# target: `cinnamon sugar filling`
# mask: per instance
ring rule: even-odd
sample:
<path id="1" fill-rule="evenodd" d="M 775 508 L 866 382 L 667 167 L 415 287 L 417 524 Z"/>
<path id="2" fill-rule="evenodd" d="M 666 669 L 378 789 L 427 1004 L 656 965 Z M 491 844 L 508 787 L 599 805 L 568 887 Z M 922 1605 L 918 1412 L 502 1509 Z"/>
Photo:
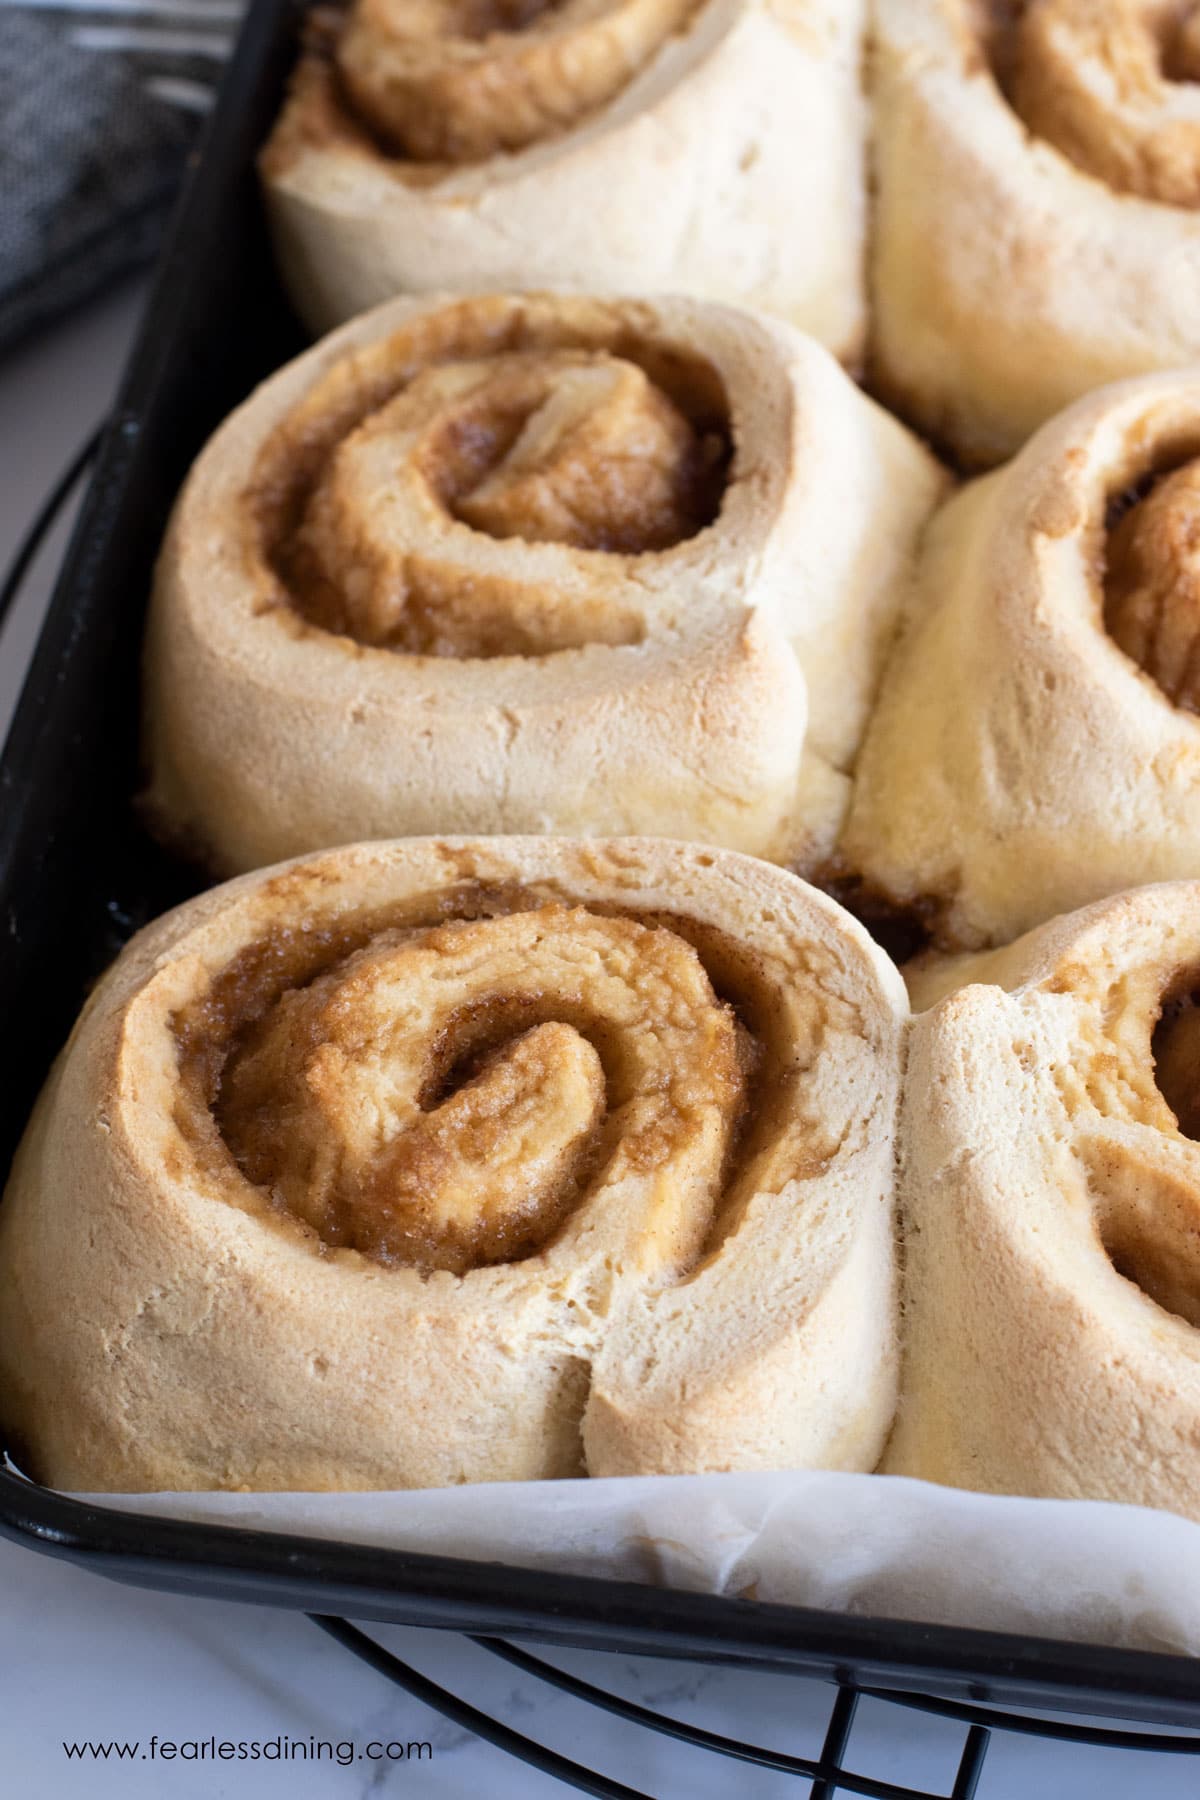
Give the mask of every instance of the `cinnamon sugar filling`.
<path id="1" fill-rule="evenodd" d="M 1157 685 L 1172 704 L 1188 712 L 1200 713 L 1200 457 L 1192 455 L 1172 468 L 1168 458 L 1160 472 L 1152 472 L 1110 508 L 1105 547 L 1103 579 L 1105 627 L 1116 643 Z"/>
<path id="2" fill-rule="evenodd" d="M 1195 1326 L 1200 1326 L 1200 1198 L 1193 1170 L 1171 1152 L 1171 1124 L 1187 1139 L 1200 1141 L 1200 1009 L 1194 969 L 1178 977 L 1165 993 L 1150 1039 L 1155 1091 L 1151 1106 L 1136 1106 L 1134 1112 L 1150 1133 L 1092 1144 L 1087 1157 L 1098 1231 L 1105 1250 L 1115 1269 L 1158 1305 Z M 1153 1099 L 1166 1103 L 1170 1116 L 1164 1119 Z"/>
<path id="3" fill-rule="evenodd" d="M 626 579 L 627 559 L 666 552 L 703 531 L 719 515 L 733 451 L 728 403 L 717 372 L 700 357 L 642 335 L 610 307 L 576 307 L 557 324 L 550 308 L 481 300 L 459 302 L 334 365 L 275 433 L 262 452 L 248 500 L 253 555 L 263 568 L 263 606 L 287 606 L 312 626 L 407 654 L 470 657 L 540 655 L 591 643 L 636 644 L 644 634 L 642 615 Z M 504 540 L 571 547 L 590 559 L 582 572 L 524 572 L 520 550 L 498 555 L 495 545 Z"/>
<path id="4" fill-rule="evenodd" d="M 332 52 L 345 103 L 388 154 L 423 164 L 463 165 L 524 148 L 572 127 L 613 99 L 691 17 L 697 0 L 355 0 L 337 33 Z"/>
<path id="5" fill-rule="evenodd" d="M 646 1228 L 669 1246 L 679 1271 L 692 1267 L 735 1229 L 785 1119 L 794 1116 L 803 1072 L 770 982 L 745 947 L 697 921 L 581 904 L 547 884 L 535 891 L 466 887 L 373 916 L 281 930 L 246 949 L 176 1021 L 181 1078 L 180 1125 L 209 1174 L 251 1183 L 265 1205 L 305 1225 L 322 1247 L 355 1249 L 381 1263 L 456 1273 L 533 1256 L 552 1245 L 584 1204 L 617 1194 L 625 1177 L 652 1175 L 655 1200 Z M 814 1172 L 837 1147 L 813 1138 Z"/>
<path id="6" fill-rule="evenodd" d="M 1032 134 L 1053 145 L 1077 167 L 1117 191 L 1165 204 L 1194 209 L 1200 202 L 1200 7 L 1195 0 L 972 0 L 971 15 L 995 75 L 1010 104 Z"/>

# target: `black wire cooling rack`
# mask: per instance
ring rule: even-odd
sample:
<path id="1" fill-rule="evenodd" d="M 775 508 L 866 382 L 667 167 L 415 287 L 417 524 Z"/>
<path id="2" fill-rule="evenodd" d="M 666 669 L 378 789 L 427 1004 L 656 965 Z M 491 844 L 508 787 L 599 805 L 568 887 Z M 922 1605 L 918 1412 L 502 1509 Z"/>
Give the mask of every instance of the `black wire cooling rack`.
<path id="1" fill-rule="evenodd" d="M 1046 1718 L 921 1694 L 859 1685 L 849 1679 L 830 1685 L 830 1709 L 819 1756 L 801 1757 L 726 1737 L 641 1705 L 573 1675 L 515 1645 L 494 1637 L 472 1637 L 468 1641 L 519 1671 L 639 1729 L 668 1737 L 683 1745 L 810 1783 L 808 1800 L 833 1800 L 836 1795 L 859 1795 L 871 1800 L 975 1800 L 994 1733 L 1009 1734 L 1082 1746 L 1177 1756 L 1200 1756 L 1200 1735 L 1109 1728 L 1060 1718 Z M 625 1785 L 542 1745 L 427 1678 L 347 1619 L 310 1613 L 311 1621 L 343 1648 L 401 1690 L 466 1731 L 573 1790 L 608 1800 L 675 1800 Z M 952 1785 L 947 1791 L 916 1788 L 854 1771 L 848 1765 L 858 1703 L 863 1697 L 940 1718 L 965 1732 Z M 19 596 L 47 538 L 87 471 L 104 431 L 100 427 L 83 444 L 48 493 L 12 557 L 0 586 L 0 627 Z M 768 1667 L 739 1656 L 737 1668 Z M 1150 1781 L 1137 1791 L 1152 1792 Z"/>
<path id="2" fill-rule="evenodd" d="M 830 1711 L 819 1756 L 809 1758 L 791 1755 L 713 1733 L 638 1704 L 573 1675 L 503 1640 L 473 1636 L 469 1641 L 520 1671 L 629 1724 L 703 1751 L 809 1782 L 809 1800 L 831 1800 L 838 1794 L 866 1796 L 870 1800 L 975 1800 L 994 1733 L 1006 1733 L 1082 1746 L 1171 1755 L 1200 1755 L 1200 1735 L 1163 1734 L 1101 1727 L 1089 1723 L 1039 1717 L 924 1695 L 857 1685 L 849 1681 L 831 1687 Z M 550 1750 L 431 1681 L 345 1619 L 310 1614 L 311 1619 L 336 1642 L 396 1686 L 462 1728 L 570 1788 L 608 1800 L 674 1800 L 622 1784 Z M 857 1706 L 862 1697 L 933 1716 L 966 1729 L 952 1785 L 946 1791 L 916 1788 L 854 1771 L 847 1765 Z M 1134 1791 L 1152 1792 L 1150 1781 Z M 755 1666 L 739 1658 L 739 1670 Z"/>

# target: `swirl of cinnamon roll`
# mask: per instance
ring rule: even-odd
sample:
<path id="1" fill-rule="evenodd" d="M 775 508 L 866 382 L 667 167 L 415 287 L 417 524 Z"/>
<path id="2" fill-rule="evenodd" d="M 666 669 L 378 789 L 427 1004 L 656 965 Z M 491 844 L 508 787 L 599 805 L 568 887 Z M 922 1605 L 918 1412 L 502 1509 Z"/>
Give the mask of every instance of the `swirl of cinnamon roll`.
<path id="1" fill-rule="evenodd" d="M 892 1136 L 905 1005 L 899 977 L 854 920 L 791 875 L 745 858 L 650 840 L 422 840 L 354 847 L 232 883 L 184 906 L 133 941 L 91 1002 L 32 1123 L 0 1215 L 0 1357 L 7 1424 L 44 1480 L 77 1488 L 366 1488 L 625 1472 L 802 1466 L 872 1467 L 884 1445 L 894 1399 Z"/>
<path id="2" fill-rule="evenodd" d="M 866 109 L 859 78 L 866 0 L 425 0 L 356 0 L 342 12 L 315 12 L 286 105 L 262 158 L 262 174 L 283 275 L 301 315 L 319 332 L 401 292 L 481 291 L 528 285 L 622 293 L 674 291 L 777 311 L 848 360 L 860 357 L 865 331 L 864 281 Z"/>
<path id="3" fill-rule="evenodd" d="M 355 0 L 335 47 L 335 61 L 353 106 L 382 139 L 401 154 L 420 162 L 463 163 L 524 147 L 564 128 L 614 97 L 674 33 L 685 27 L 696 0 L 486 0 Z"/>
<path id="4" fill-rule="evenodd" d="M 1195 997 L 1200 981 L 1200 884 L 1182 881 L 1126 893 L 1045 925 L 1002 950 L 960 960 L 954 974 L 960 988 L 914 1021 L 906 1083 L 901 1211 L 906 1237 L 904 1403 L 886 1461 L 889 1470 L 983 1491 L 1122 1501 L 1200 1517 L 1200 1144 L 1200 1044 Z"/>
<path id="5" fill-rule="evenodd" d="M 1200 8 L 1191 0 L 1029 0 L 1016 25 L 1012 84 L 1014 104 L 1030 130 L 1054 144 L 1077 165 L 1115 189 L 1181 207 L 1200 206 L 1200 54 Z"/>
<path id="6" fill-rule="evenodd" d="M 274 377 L 223 427 L 202 455 L 177 506 L 159 569 L 146 659 L 152 811 L 168 831 L 227 873 L 342 841 L 435 830 L 649 832 L 698 838 L 810 866 L 830 849 L 917 535 L 942 479 L 929 456 L 855 389 L 825 352 L 785 327 L 698 304 L 492 298 L 445 303 L 399 302 L 357 322 Z"/>
<path id="7" fill-rule="evenodd" d="M 901 411 L 970 464 L 991 464 L 1014 452 L 1039 425 L 1085 392 L 1111 380 L 1200 360 L 1200 11 L 1187 0 L 880 0 L 874 63 L 878 201 L 872 250 L 873 368 L 879 388 Z"/>
<path id="8" fill-rule="evenodd" d="M 1185 372 L 1147 377 L 1101 389 L 1042 429 L 1011 464 L 969 484 L 937 514 L 923 544 L 912 616 L 889 668 L 861 755 L 842 855 L 895 905 L 920 908 L 944 947 L 1002 943 L 1052 915 L 1144 881 L 1200 876 L 1200 381 Z"/>
<path id="9" fill-rule="evenodd" d="M 620 1182 L 640 1160 L 661 1163 L 669 1141 L 673 1179 L 683 1197 L 714 1192 L 730 1149 L 731 1122 L 744 1110 L 751 1051 L 731 1012 L 717 1001 L 695 951 L 673 932 L 559 903 L 494 917 L 384 932 L 305 986 L 289 988 L 256 1020 L 223 1072 L 218 1109 L 221 1132 L 243 1172 L 333 1244 L 348 1244 L 380 1260 L 455 1271 L 530 1255 L 561 1223 L 599 1162 L 606 1183 Z"/>

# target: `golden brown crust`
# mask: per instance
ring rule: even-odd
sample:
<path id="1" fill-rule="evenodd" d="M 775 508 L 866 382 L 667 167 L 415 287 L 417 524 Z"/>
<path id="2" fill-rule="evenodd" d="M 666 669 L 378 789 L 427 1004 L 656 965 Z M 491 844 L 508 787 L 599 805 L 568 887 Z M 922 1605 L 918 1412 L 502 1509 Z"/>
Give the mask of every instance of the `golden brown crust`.
<path id="1" fill-rule="evenodd" d="M 0 1358 L 6 1423 L 29 1448 L 32 1469 L 54 1485 L 102 1489 L 171 1487 L 366 1488 L 564 1475 L 741 1467 L 872 1466 L 888 1429 L 894 1397 L 892 1138 L 905 1003 L 897 974 L 846 913 L 792 876 L 757 861 L 672 843 L 495 839 L 362 845 L 244 879 L 203 895 L 134 939 L 91 1002 L 38 1107 L 0 1214 Z"/>

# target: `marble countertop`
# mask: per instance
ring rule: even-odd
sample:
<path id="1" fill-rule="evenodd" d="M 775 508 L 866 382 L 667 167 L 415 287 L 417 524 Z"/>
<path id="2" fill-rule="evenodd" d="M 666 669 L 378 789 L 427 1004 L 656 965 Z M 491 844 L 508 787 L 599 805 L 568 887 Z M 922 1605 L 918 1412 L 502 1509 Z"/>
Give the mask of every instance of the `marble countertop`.
<path id="1" fill-rule="evenodd" d="M 5 1792 L 29 1800 L 154 1796 L 156 1800 L 213 1800 L 219 1796 L 345 1797 L 410 1794 L 536 1800 L 569 1791 L 462 1731 L 366 1669 L 300 1615 L 141 1593 L 0 1541 L 0 1764 Z M 382 1642 L 426 1676 L 531 1737 L 658 1800 L 729 1795 L 765 1800 L 802 1793 L 807 1784 L 687 1749 L 605 1716 L 524 1676 L 464 1639 L 445 1634 L 377 1627 Z M 0 362 L 0 567 L 43 495 L 107 404 L 136 319 L 143 289 L 133 283 Z M 596 1683 L 712 1730 L 802 1756 L 818 1754 L 832 1696 L 816 1683 L 646 1659 L 554 1652 L 548 1658 Z M 978 1790 L 979 1800 L 1110 1800 L 1142 1793 L 1175 1800 L 1200 1793 L 1200 1768 L 1195 1761 L 1081 1749 L 997 1736 Z M 963 1729 L 864 1700 L 856 1722 L 849 1765 L 868 1777 L 949 1794 Z M 0 733 L 5 728 L 63 542 L 62 528 L 46 549 L 0 642 Z M 318 1760 L 301 1759 L 295 1748 L 315 1739 L 330 1746 Z M 87 1744 L 133 1746 L 130 1755 L 91 1756 Z M 404 1748 L 390 1760 L 373 1746 Z M 214 1753 L 222 1742 L 234 1751 L 225 1761 Z"/>

